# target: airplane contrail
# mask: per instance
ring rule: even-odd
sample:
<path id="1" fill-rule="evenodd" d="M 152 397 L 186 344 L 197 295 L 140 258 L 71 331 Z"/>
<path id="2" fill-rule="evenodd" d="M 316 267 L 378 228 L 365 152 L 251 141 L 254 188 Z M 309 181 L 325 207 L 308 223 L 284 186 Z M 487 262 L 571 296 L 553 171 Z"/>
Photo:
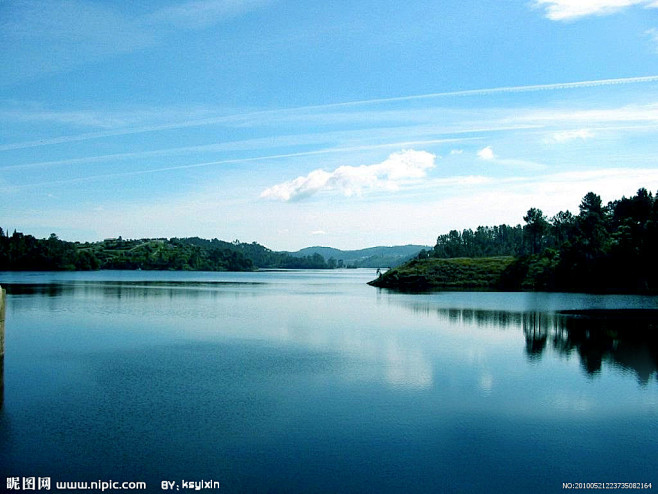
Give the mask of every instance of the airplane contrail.
<path id="1" fill-rule="evenodd" d="M 25 188 L 92 181 L 100 179 L 120 177 L 144 175 L 164 172 L 229 164 L 244 163 L 278 159 L 310 156 L 326 154 L 377 149 L 425 144 L 452 143 L 477 140 L 481 137 L 466 137 L 464 138 L 454 138 L 407 141 L 391 143 L 337 148 L 329 148 L 310 151 L 243 158 L 229 159 L 222 160 L 170 166 L 160 168 L 101 174 L 75 178 L 17 185 L 10 185 L 0 186 L 0 191 L 4 190 Z"/>
<path id="2" fill-rule="evenodd" d="M 120 153 L 56 160 L 15 164 L 0 166 L 0 170 L 7 170 L 24 169 L 65 165 L 75 165 L 87 163 L 94 163 L 112 160 L 119 160 L 133 158 L 139 158 L 200 151 L 224 151 L 221 147 L 222 145 L 245 144 L 251 144 L 251 140 L 245 141 L 230 141 L 214 144 L 195 146 L 190 146 L 138 152 Z M 541 128 L 542 125 L 518 125 L 494 127 L 475 127 L 471 129 L 436 132 L 435 135 L 455 135 L 487 133 L 515 130 L 528 130 Z M 438 138 L 427 140 L 409 140 L 401 142 L 391 142 L 378 145 L 365 145 L 362 149 L 371 149 L 375 147 L 393 147 L 398 145 L 425 144 L 435 144 L 443 142 L 455 142 L 459 140 L 466 141 L 476 139 L 472 137 L 448 138 Z M 318 151 L 310 151 L 306 154 L 323 154 L 331 152 L 353 151 L 357 150 L 357 146 L 344 147 L 322 149 Z M 247 150 L 254 149 L 253 145 L 240 150 Z M 256 139 L 252 141 L 261 141 L 261 139 Z"/>
<path id="3" fill-rule="evenodd" d="M 203 119 L 133 128 L 127 128 L 46 139 L 0 145 L 0 151 L 5 151 L 44 146 L 117 136 L 152 132 L 182 128 L 205 126 L 268 115 L 286 114 L 314 110 L 325 110 L 335 108 L 345 108 L 397 102 L 466 96 L 482 96 L 503 93 L 514 93 L 563 90 L 590 87 L 650 83 L 658 82 L 658 75 L 646 76 L 545 84 L 518 86 L 505 86 L 501 87 L 441 92 L 425 94 L 362 100 L 287 108 L 240 113 Z"/>

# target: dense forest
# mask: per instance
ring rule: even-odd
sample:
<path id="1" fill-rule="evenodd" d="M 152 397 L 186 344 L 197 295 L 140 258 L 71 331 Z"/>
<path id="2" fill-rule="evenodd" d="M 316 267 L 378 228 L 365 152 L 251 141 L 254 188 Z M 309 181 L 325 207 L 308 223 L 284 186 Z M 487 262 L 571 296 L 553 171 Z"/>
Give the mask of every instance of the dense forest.
<path id="1" fill-rule="evenodd" d="M 565 210 L 548 219 L 540 209 L 531 208 L 523 218 L 524 225 L 511 226 L 479 227 L 475 230 L 452 231 L 438 237 L 434 249 L 421 251 L 415 260 L 373 282 L 376 286 L 413 285 L 438 286 L 438 275 L 449 267 L 453 269 L 457 264 L 419 261 L 458 258 L 474 258 L 468 265 L 470 269 L 478 265 L 477 258 L 500 257 L 507 265 L 497 263 L 498 268 L 503 267 L 495 283 L 490 288 L 509 290 L 575 291 L 629 293 L 658 293 L 658 199 L 642 187 L 630 198 L 623 197 L 604 205 L 600 197 L 591 191 L 582 198 L 577 216 Z M 466 287 L 468 280 L 456 280 Z"/>
<path id="2" fill-rule="evenodd" d="M 562 211 L 548 221 L 539 209 L 530 209 L 524 219 L 524 245 L 520 258 L 506 271 L 503 284 L 538 290 L 567 290 L 609 292 L 658 292 L 658 201 L 643 187 L 631 198 L 624 197 L 604 205 L 598 195 L 590 192 L 581 200 L 578 216 Z"/>
<path id="3" fill-rule="evenodd" d="M 325 269 L 336 267 L 337 263 L 333 258 L 327 261 L 319 254 L 297 257 L 284 253 L 275 252 L 257 243 L 226 242 L 217 239 L 207 240 L 196 237 L 186 238 L 125 240 L 120 237 L 99 242 L 84 243 L 62 241 L 53 233 L 46 239 L 39 239 L 16 231 L 10 236 L 0 228 L 0 270 L 82 270 L 115 269 L 170 270 L 248 271 L 260 268 L 302 268 Z"/>

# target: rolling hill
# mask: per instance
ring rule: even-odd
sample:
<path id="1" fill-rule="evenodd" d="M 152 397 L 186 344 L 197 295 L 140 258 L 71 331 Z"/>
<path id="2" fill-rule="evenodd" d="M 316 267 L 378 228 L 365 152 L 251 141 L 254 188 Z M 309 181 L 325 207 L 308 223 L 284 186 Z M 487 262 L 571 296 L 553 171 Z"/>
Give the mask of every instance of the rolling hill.
<path id="1" fill-rule="evenodd" d="M 315 254 L 319 254 L 327 260 L 334 258 L 340 266 L 340 260 L 347 267 L 362 267 L 366 268 L 389 267 L 395 267 L 405 262 L 414 257 L 423 249 L 430 250 L 432 247 L 420 245 L 406 245 L 402 246 L 381 246 L 368 248 L 357 250 L 342 250 L 329 247 L 316 246 L 312 247 L 308 247 L 295 252 L 286 252 L 295 257 L 307 257 Z"/>

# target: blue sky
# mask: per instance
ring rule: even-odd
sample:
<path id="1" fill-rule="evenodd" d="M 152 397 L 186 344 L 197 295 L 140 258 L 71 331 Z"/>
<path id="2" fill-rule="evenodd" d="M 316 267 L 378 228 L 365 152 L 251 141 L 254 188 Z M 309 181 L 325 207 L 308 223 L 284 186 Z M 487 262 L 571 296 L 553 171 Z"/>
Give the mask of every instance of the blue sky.
<path id="1" fill-rule="evenodd" d="M 275 250 L 294 250 L 315 244 L 347 249 L 413 243 L 433 245 L 439 233 L 481 225 L 518 224 L 529 207 L 540 207 L 549 217 L 561 210 L 575 211 L 583 195 L 591 190 L 608 200 L 630 195 L 643 186 L 658 192 L 658 0 L 395 1 L 349 1 L 223 0 L 112 2 L 40 0 L 0 2 L 0 226 L 43 237 L 52 232 L 67 240 L 187 236 L 259 242 Z"/>

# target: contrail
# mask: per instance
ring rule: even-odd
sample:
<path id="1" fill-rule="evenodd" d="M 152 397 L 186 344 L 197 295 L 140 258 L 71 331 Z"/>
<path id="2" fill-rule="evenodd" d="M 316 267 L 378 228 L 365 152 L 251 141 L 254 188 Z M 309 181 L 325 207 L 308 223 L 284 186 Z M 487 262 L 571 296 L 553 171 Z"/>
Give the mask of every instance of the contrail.
<path id="1" fill-rule="evenodd" d="M 471 96 L 488 95 L 502 93 L 516 93 L 560 90 L 590 87 L 596 87 L 616 85 L 658 82 L 658 76 L 647 76 L 641 77 L 609 79 L 585 81 L 565 83 L 560 83 L 537 85 L 515 86 L 508 86 L 493 88 L 468 90 L 447 92 L 434 93 L 422 95 L 398 97 L 375 100 L 365 100 L 360 102 L 344 103 L 335 105 L 370 104 L 403 101 L 460 96 Z"/>
<path id="2" fill-rule="evenodd" d="M 171 166 L 152 169 L 102 174 L 69 179 L 18 185 L 5 185 L 1 190 L 15 189 L 72 183 L 79 183 L 101 179 L 143 175 L 171 171 L 205 167 L 229 164 L 243 163 L 287 158 L 311 156 L 325 154 L 367 150 L 418 145 L 423 144 L 431 144 L 461 142 L 482 139 L 478 137 L 467 137 L 465 138 L 440 139 L 409 141 L 372 145 L 337 148 L 330 148 L 311 151 L 244 158 L 240 158 Z"/>
<path id="3" fill-rule="evenodd" d="M 7 170 L 24 169 L 65 165 L 75 165 L 87 163 L 95 163 L 104 161 L 167 155 L 195 151 L 226 151 L 220 147 L 238 144 L 252 144 L 251 140 L 247 141 L 229 141 L 217 144 L 171 148 L 149 151 L 100 155 L 59 160 L 12 164 L 0 166 L 0 170 Z M 310 154 L 321 154 L 337 152 L 373 149 L 379 147 L 389 147 L 405 145 L 434 144 L 445 142 L 455 142 L 459 140 L 471 140 L 476 138 L 470 137 L 462 137 L 458 138 L 450 138 L 423 140 L 414 140 L 386 143 L 379 145 L 367 145 L 360 148 L 356 146 L 347 147 L 329 148 L 306 152 Z M 456 135 L 499 132 L 513 130 L 530 130 L 544 127 L 542 125 L 523 125 L 492 127 L 475 127 L 471 129 L 435 132 L 435 136 L 444 135 Z M 240 149 L 241 150 L 251 150 L 253 146 Z M 252 141 L 262 142 L 261 138 Z"/>
<path id="4" fill-rule="evenodd" d="M 345 108 L 398 102 L 444 98 L 449 97 L 482 96 L 504 93 L 515 93 L 562 90 L 591 87 L 651 83 L 658 82 L 658 75 L 646 76 L 546 84 L 489 88 L 431 93 L 427 94 L 363 100 L 269 110 L 256 111 L 222 116 L 204 119 L 141 127 L 130 129 L 119 129 L 112 131 L 97 132 L 47 139 L 7 144 L 0 146 L 0 151 L 4 151 L 51 145 L 117 136 L 152 132 L 182 128 L 203 126 L 242 120 L 262 116 L 282 115 L 313 110 L 326 110 L 334 108 Z"/>

